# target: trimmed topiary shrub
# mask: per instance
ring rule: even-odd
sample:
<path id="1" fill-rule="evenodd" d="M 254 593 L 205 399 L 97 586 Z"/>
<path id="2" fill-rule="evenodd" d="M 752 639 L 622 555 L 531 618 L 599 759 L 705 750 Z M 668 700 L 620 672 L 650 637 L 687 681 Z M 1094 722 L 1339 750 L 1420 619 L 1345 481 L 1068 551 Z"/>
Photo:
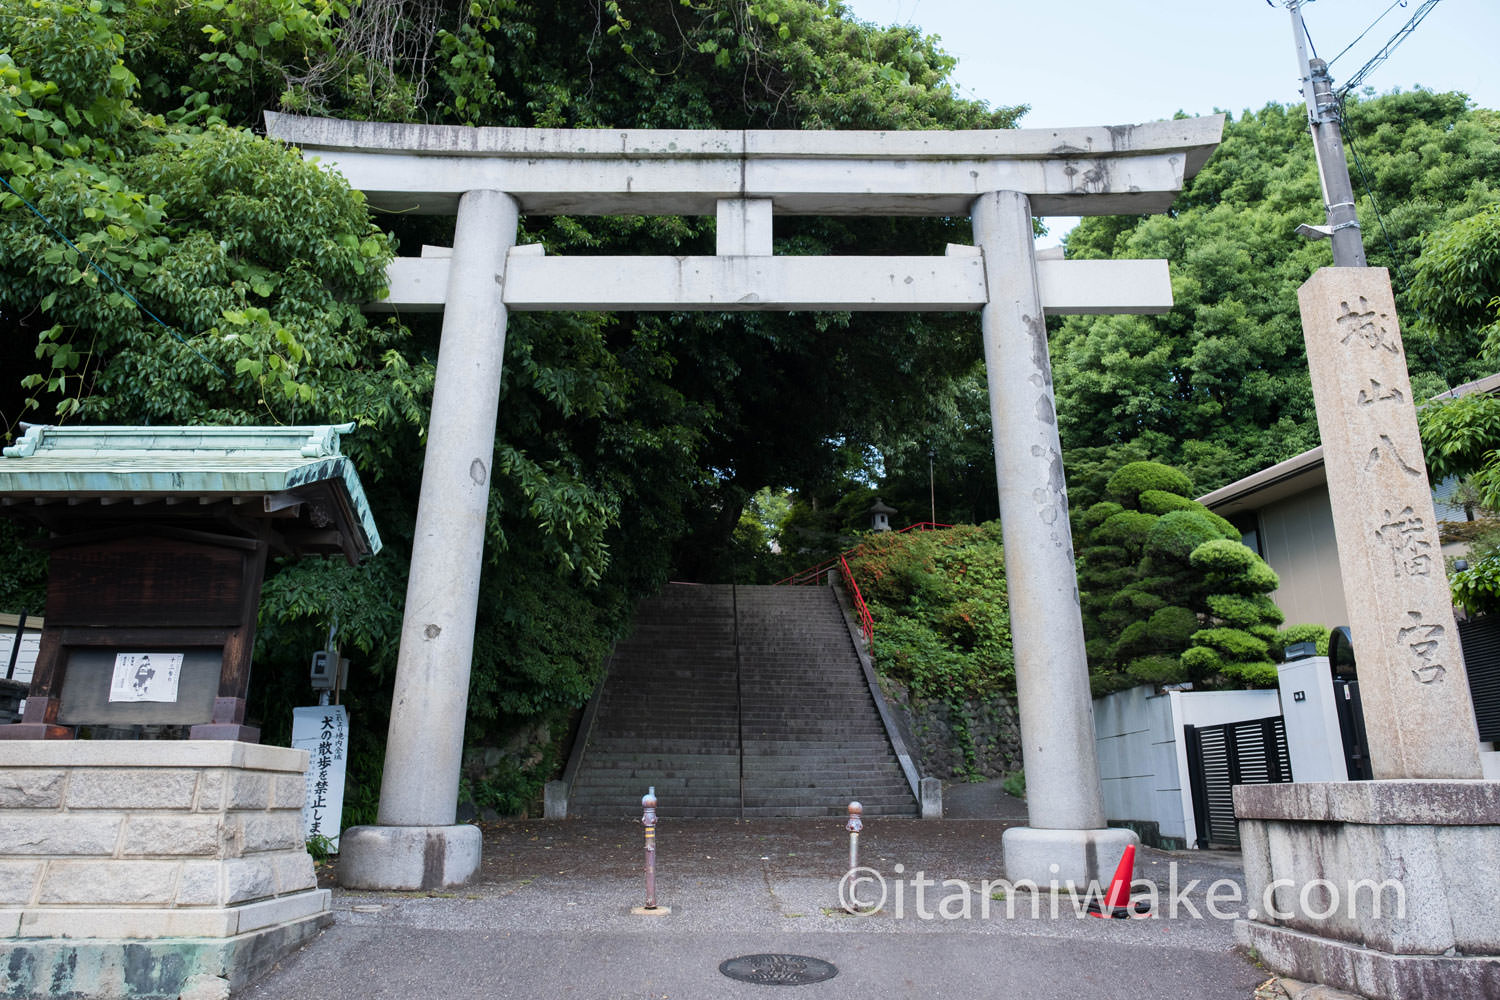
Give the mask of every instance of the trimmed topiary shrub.
<path id="1" fill-rule="evenodd" d="M 1236 540 L 1230 540 L 1223 537 L 1205 541 L 1189 553 L 1189 562 L 1194 568 L 1227 576 L 1238 576 L 1248 572 L 1259 558 L 1253 551 Z"/>
<path id="2" fill-rule="evenodd" d="M 1246 628 L 1263 625 L 1272 626 L 1281 624 L 1284 619 L 1284 614 L 1271 599 L 1263 594 L 1244 595 L 1238 594 L 1215 594 L 1208 597 L 1207 601 L 1209 609 L 1215 617 L 1232 626 Z"/>
<path id="3" fill-rule="evenodd" d="M 1147 624 L 1148 632 L 1152 640 L 1168 648 L 1181 648 L 1191 640 L 1192 635 L 1203 626 L 1197 613 L 1187 608 L 1176 606 L 1162 607 L 1153 613 Z"/>
<path id="4" fill-rule="evenodd" d="M 1141 493 L 1139 499 L 1139 509 L 1144 512 L 1160 516 L 1174 511 L 1191 510 L 1207 514 L 1212 513 L 1199 502 L 1177 494 L 1159 490 L 1148 490 Z"/>
<path id="5" fill-rule="evenodd" d="M 1213 522 L 1209 516 L 1195 511 L 1179 510 L 1160 516 L 1150 530 L 1147 543 L 1153 554 L 1177 562 L 1186 562 L 1197 548 L 1208 542 L 1226 540 L 1220 527 Z M 1235 544 L 1239 544 L 1237 533 Z"/>
<path id="6" fill-rule="evenodd" d="M 1269 650 L 1266 642 L 1254 636 L 1245 630 L 1225 627 L 1217 627 L 1198 631 L 1191 637 L 1195 645 L 1208 647 L 1218 650 L 1227 660 L 1244 661 L 1268 661 Z"/>
<path id="7" fill-rule="evenodd" d="M 1106 496 L 1129 507 L 1137 507 L 1142 493 L 1149 491 L 1161 491 L 1187 497 L 1192 491 L 1192 481 L 1179 470 L 1156 462 L 1144 461 L 1130 463 L 1123 466 L 1110 477 L 1106 485 Z"/>
<path id="8" fill-rule="evenodd" d="M 1156 462 L 1133 462 L 1117 471 L 1107 482 L 1112 501 L 1095 504 L 1080 517 L 1079 581 L 1091 676 L 1097 694 L 1133 683 L 1163 684 L 1190 681 L 1202 687 L 1275 683 L 1272 650 L 1280 651 L 1282 613 L 1266 595 L 1278 585 L 1276 576 L 1258 555 L 1242 544 L 1237 528 L 1187 496 L 1188 477 Z"/>
<path id="9" fill-rule="evenodd" d="M 1120 504 L 1112 502 L 1100 502 L 1093 505 L 1085 511 L 1080 520 L 1080 526 L 1087 530 L 1093 530 L 1103 523 L 1110 517 L 1125 510 Z"/>
<path id="10" fill-rule="evenodd" d="M 1166 655 L 1153 655 L 1132 660 L 1127 664 L 1125 673 L 1137 683 L 1152 684 L 1174 683 L 1180 680 L 1183 668 L 1179 658 Z"/>
<path id="11" fill-rule="evenodd" d="M 1132 622 L 1122 631 L 1113 648 L 1114 655 L 1120 657 L 1141 649 L 1149 640 L 1148 622 L 1137 620 Z"/>
<path id="12" fill-rule="evenodd" d="M 1097 540 L 1107 545 L 1118 547 L 1127 554 L 1132 547 L 1138 547 L 1140 538 L 1151 530 L 1158 518 L 1152 515 L 1137 511 L 1122 511 L 1111 516 L 1102 523 L 1095 533 Z"/>
<path id="13" fill-rule="evenodd" d="M 1257 662 L 1226 664 L 1224 671 L 1226 677 L 1233 681 L 1238 681 L 1244 685 L 1255 687 L 1271 687 L 1277 684 L 1279 675 L 1275 663 Z"/>
<path id="14" fill-rule="evenodd" d="M 1284 659 L 1286 646 L 1302 642 L 1315 642 L 1317 655 L 1326 656 L 1329 648 L 1330 630 L 1322 625 L 1304 623 L 1290 625 L 1279 631 L 1271 643 L 1271 652 L 1278 659 Z"/>
<path id="15" fill-rule="evenodd" d="M 1187 673 L 1187 679 L 1197 680 L 1204 679 L 1223 672 L 1225 664 L 1223 659 L 1217 651 L 1205 646 L 1193 646 L 1186 649 L 1181 655 L 1180 660 Z"/>

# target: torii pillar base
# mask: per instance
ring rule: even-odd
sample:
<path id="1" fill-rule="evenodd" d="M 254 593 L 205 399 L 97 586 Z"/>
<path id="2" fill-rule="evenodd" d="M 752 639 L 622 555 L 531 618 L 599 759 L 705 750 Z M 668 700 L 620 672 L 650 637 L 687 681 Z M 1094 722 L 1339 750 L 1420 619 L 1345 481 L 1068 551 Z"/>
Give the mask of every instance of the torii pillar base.
<path id="1" fill-rule="evenodd" d="M 448 826 L 360 826 L 345 830 L 340 841 L 339 883 L 344 889 L 435 890 L 464 884 L 477 870 L 481 859 L 482 836 L 478 826 L 460 824 Z"/>
<path id="2" fill-rule="evenodd" d="M 1104 887 L 1118 865 L 1127 847 L 1138 844 L 1137 836 L 1130 830 L 1109 828 L 1092 830 L 1048 829 L 1018 827 L 1007 829 L 1002 836 L 1003 860 L 1006 879 L 1013 885 L 1023 881 L 1034 883 L 1039 889 L 1066 888 L 1086 890 L 1093 882 Z"/>

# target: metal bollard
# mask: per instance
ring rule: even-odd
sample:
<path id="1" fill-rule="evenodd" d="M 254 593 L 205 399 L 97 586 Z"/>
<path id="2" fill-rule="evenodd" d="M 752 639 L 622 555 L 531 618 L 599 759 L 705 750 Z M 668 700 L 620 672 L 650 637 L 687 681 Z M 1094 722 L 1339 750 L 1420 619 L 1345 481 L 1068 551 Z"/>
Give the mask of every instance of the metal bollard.
<path id="1" fill-rule="evenodd" d="M 655 829 L 657 818 L 655 808 L 658 802 L 654 792 L 654 786 L 650 786 L 642 801 L 644 812 L 641 821 L 645 829 L 645 866 L 646 896 L 644 910 L 657 910 L 655 887 L 655 860 L 656 856 Z"/>
<path id="2" fill-rule="evenodd" d="M 847 807 L 848 817 L 846 828 L 850 833 L 849 856 L 849 870 L 852 872 L 859 867 L 858 856 L 858 840 L 859 834 L 862 829 L 862 805 L 857 801 L 851 801 Z"/>

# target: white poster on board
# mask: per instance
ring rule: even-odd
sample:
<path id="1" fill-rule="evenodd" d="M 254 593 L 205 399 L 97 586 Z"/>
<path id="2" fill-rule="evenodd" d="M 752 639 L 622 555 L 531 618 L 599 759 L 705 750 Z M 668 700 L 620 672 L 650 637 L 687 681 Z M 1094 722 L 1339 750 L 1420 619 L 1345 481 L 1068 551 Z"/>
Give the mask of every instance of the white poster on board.
<path id="1" fill-rule="evenodd" d="M 348 716 L 345 706 L 294 707 L 292 747 L 307 750 L 310 756 L 306 779 L 306 796 L 303 809 L 304 833 L 306 839 L 321 835 L 330 841 L 332 852 L 337 853 L 341 829 L 348 742 Z"/>
<path id="2" fill-rule="evenodd" d="M 109 702 L 176 702 L 178 697 L 178 685 L 184 658 L 182 653 L 135 652 L 116 654 L 109 698 Z"/>

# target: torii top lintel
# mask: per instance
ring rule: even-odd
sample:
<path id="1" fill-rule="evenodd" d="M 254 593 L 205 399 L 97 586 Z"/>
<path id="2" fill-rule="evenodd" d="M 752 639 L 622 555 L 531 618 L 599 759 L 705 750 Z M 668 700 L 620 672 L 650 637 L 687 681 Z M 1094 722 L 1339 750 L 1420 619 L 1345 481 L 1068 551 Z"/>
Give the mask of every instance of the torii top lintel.
<path id="1" fill-rule="evenodd" d="M 1035 215 L 1147 214 L 1166 211 L 1185 181 L 1201 167 L 1221 139 L 1223 115 L 1130 125 L 1086 128 L 948 131 L 571 130 L 418 125 L 311 118 L 267 112 L 267 135 L 295 144 L 340 172 L 378 208 L 398 211 L 452 215 L 463 192 L 481 189 L 505 191 L 528 213 L 590 215 L 713 215 L 720 199 L 769 199 L 778 214 L 966 216 L 974 198 L 988 191 L 1011 190 L 1027 194 Z"/>

